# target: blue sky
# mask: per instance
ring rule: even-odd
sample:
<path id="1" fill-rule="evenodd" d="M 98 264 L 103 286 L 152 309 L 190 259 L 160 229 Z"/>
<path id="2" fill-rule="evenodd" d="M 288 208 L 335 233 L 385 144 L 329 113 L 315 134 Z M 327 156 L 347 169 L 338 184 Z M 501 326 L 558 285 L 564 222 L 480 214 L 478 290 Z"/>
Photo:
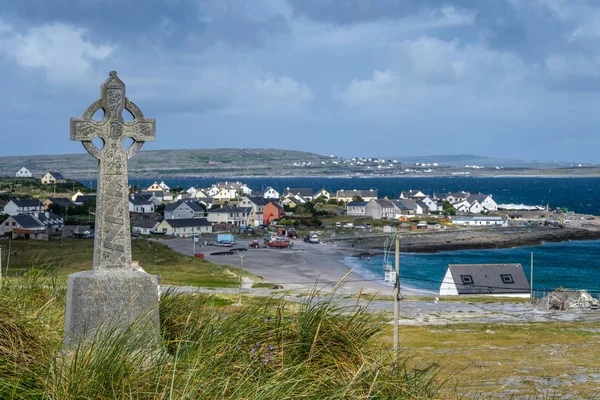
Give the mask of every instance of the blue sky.
<path id="1" fill-rule="evenodd" d="M 251 0 L 0 0 L 0 155 L 83 153 L 81 144 L 69 141 L 69 118 L 81 115 L 87 106 L 99 96 L 99 86 L 110 70 L 116 70 L 127 85 L 128 97 L 140 107 L 146 116 L 157 118 L 157 141 L 146 145 L 144 149 L 240 147 L 274 147 L 348 156 L 381 156 L 467 153 L 514 158 L 600 162 L 600 2 L 577 0 Z"/>

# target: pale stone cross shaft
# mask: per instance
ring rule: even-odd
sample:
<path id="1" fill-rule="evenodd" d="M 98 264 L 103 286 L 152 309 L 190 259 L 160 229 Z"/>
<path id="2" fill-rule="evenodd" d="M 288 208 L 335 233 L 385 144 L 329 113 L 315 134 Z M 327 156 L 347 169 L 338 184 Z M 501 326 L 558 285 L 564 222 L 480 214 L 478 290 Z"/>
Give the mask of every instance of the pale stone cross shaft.
<path id="1" fill-rule="evenodd" d="M 111 71 L 107 80 L 101 86 L 101 98 L 90 105 L 81 118 L 71 118 L 70 125 L 71 140 L 81 141 L 86 150 L 98 160 L 99 168 L 95 224 L 94 255 L 93 267 L 95 271 L 113 269 L 131 269 L 131 242 L 129 216 L 127 160 L 137 153 L 144 143 L 155 139 L 155 119 L 144 117 L 140 109 L 125 97 L 125 85 L 117 76 L 117 72 Z M 132 122 L 125 122 L 122 115 L 125 109 L 133 115 Z M 104 112 L 104 117 L 99 121 L 92 120 L 94 115 L 101 108 Z M 92 141 L 97 136 L 105 143 L 101 149 L 97 148 Z M 123 148 L 123 140 L 130 138 L 134 141 L 128 149 Z"/>

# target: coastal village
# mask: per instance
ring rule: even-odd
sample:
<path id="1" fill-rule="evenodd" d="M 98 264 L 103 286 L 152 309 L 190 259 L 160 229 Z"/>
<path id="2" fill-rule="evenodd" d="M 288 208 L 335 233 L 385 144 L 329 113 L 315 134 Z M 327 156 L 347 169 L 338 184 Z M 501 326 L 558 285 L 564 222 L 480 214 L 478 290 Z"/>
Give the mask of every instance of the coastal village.
<path id="1" fill-rule="evenodd" d="M 412 229 L 439 229 L 451 226 L 508 226 L 509 220 L 505 214 L 501 214 L 492 194 L 461 192 L 427 194 L 415 189 L 403 190 L 397 198 L 380 197 L 377 189 L 359 190 L 349 188 L 333 191 L 309 188 L 278 188 L 268 187 L 258 190 L 240 181 L 220 181 L 209 187 L 172 188 L 162 180 L 144 188 L 130 187 L 129 204 L 133 233 L 143 235 L 155 234 L 184 237 L 220 232 L 237 232 L 276 225 L 285 220 L 296 226 L 322 227 L 308 212 L 317 209 L 315 215 L 332 218 L 339 217 L 345 222 L 334 221 L 332 227 L 362 229 L 374 227 L 371 223 L 354 224 L 364 219 L 377 221 L 376 227 L 384 231 L 395 223 L 413 220 Z M 46 193 L 40 192 L 40 196 L 25 196 L 16 191 L 3 190 L 4 199 L 0 235 L 46 240 L 54 234 L 61 234 L 67 225 L 85 220 L 86 216 L 68 222 L 85 207 L 89 221 L 94 212 L 95 194 L 79 186 L 80 190 L 51 194 L 57 184 L 67 187 L 75 181 L 65 178 L 60 172 L 48 171 L 38 182 L 47 189 Z M 15 175 L 16 183 L 36 180 L 24 166 Z M 92 238 L 94 229 L 89 227 L 82 231 Z M 78 231 L 67 228 L 68 234 L 82 234 Z M 443 223 L 435 222 L 444 219 Z"/>

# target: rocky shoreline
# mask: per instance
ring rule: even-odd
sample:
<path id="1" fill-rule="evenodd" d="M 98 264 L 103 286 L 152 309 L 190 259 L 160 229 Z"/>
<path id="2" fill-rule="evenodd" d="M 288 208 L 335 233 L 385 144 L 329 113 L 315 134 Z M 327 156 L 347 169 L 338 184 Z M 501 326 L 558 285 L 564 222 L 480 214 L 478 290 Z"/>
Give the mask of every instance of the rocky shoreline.
<path id="1" fill-rule="evenodd" d="M 402 235 L 400 251 L 407 252 L 429 253 L 445 251 L 487 249 L 532 246 L 540 245 L 544 242 L 559 242 L 575 240 L 600 240 L 600 229 L 563 228 L 565 229 L 544 227 L 536 228 L 511 227 L 513 228 L 498 228 L 483 230 L 455 230 L 420 233 L 416 234 L 412 232 Z M 385 241 L 388 235 L 376 235 L 359 238 L 335 238 L 330 241 L 339 246 L 350 247 L 356 250 L 383 250 Z"/>

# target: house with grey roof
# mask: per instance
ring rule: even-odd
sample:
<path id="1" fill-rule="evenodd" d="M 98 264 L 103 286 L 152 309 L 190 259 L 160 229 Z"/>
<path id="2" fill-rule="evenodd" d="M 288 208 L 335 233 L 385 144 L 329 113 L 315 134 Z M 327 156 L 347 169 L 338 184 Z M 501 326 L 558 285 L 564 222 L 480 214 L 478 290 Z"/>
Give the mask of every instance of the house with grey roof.
<path id="1" fill-rule="evenodd" d="M 35 214 L 44 212 L 44 205 L 40 200 L 36 199 L 26 199 L 22 200 L 18 199 L 11 199 L 4 207 L 4 213 L 10 215 L 16 215 L 23 214 L 21 215 Z"/>
<path id="2" fill-rule="evenodd" d="M 257 226 L 261 225 L 263 222 L 263 210 L 266 205 L 269 204 L 269 200 L 263 197 L 253 196 L 248 196 L 242 198 L 238 204 L 238 207 L 250 207 L 251 211 L 249 219 L 250 225 Z"/>
<path id="3" fill-rule="evenodd" d="M 346 214 L 350 216 L 360 217 L 364 217 L 365 215 L 365 207 L 366 209 L 367 202 L 361 201 L 363 202 L 354 201 L 352 202 L 347 203 L 346 208 Z"/>
<path id="4" fill-rule="evenodd" d="M 418 215 L 423 214 L 424 211 L 421 205 L 416 201 L 412 199 L 399 199 L 391 201 L 396 209 L 396 217 L 399 217 L 401 215 Z"/>
<path id="5" fill-rule="evenodd" d="M 129 211 L 133 213 L 154 213 L 155 209 L 155 204 L 143 196 L 134 194 L 129 197 Z"/>
<path id="6" fill-rule="evenodd" d="M 155 230 L 158 232 L 168 235 L 187 237 L 209 233 L 212 233 L 212 224 L 205 218 L 189 218 L 185 219 L 166 219 L 161 222 L 158 225 Z"/>
<path id="7" fill-rule="evenodd" d="M 164 216 L 165 219 L 182 219 L 199 218 L 204 217 L 204 210 L 199 204 L 194 201 L 186 200 L 167 204 L 165 207 Z"/>
<path id="8" fill-rule="evenodd" d="M 69 198 L 47 198 L 43 203 L 44 206 L 47 211 L 52 205 L 55 205 L 60 207 L 66 210 L 71 207 L 75 205 Z"/>
<path id="9" fill-rule="evenodd" d="M 450 264 L 440 286 L 439 296 L 480 295 L 516 297 L 530 298 L 530 286 L 522 267 L 521 264 Z"/>
<path id="10" fill-rule="evenodd" d="M 11 231 L 14 236 L 24 235 L 27 238 L 47 240 L 47 232 L 46 227 L 43 222 L 42 222 L 32 215 L 11 215 L 10 217 L 0 224 L 0 236 L 2 236 Z"/>
<path id="11" fill-rule="evenodd" d="M 44 184 L 66 183 L 66 180 L 63 175 L 59 172 L 53 171 L 48 171 L 41 179 L 41 183 Z"/>
<path id="12" fill-rule="evenodd" d="M 142 218 L 135 222 L 132 227 L 132 233 L 144 235 L 148 235 L 155 230 L 159 223 L 160 222 L 150 219 Z"/>
<path id="13" fill-rule="evenodd" d="M 375 219 L 393 219 L 396 217 L 396 213 L 394 204 L 390 201 L 386 199 L 372 199 L 366 204 L 365 209 L 365 217 L 371 217 Z"/>
<path id="14" fill-rule="evenodd" d="M 249 220 L 252 209 L 251 207 L 239 207 L 227 206 L 221 208 L 213 209 L 208 211 L 208 215 L 207 217 L 208 221 L 214 224 L 228 224 L 236 226 L 249 226 Z"/>
<path id="15" fill-rule="evenodd" d="M 298 196 L 302 198 L 306 201 L 309 202 L 313 200 L 314 196 L 314 192 L 312 188 L 293 188 L 287 187 L 284 191 L 284 197 L 289 197 L 290 195 L 294 196 Z"/>
<path id="16" fill-rule="evenodd" d="M 466 201 L 471 205 L 476 202 L 480 205 L 482 210 L 493 211 L 497 211 L 498 207 L 497 203 L 493 199 L 491 194 L 483 194 L 479 193 L 477 194 L 471 194 L 467 197 Z"/>

